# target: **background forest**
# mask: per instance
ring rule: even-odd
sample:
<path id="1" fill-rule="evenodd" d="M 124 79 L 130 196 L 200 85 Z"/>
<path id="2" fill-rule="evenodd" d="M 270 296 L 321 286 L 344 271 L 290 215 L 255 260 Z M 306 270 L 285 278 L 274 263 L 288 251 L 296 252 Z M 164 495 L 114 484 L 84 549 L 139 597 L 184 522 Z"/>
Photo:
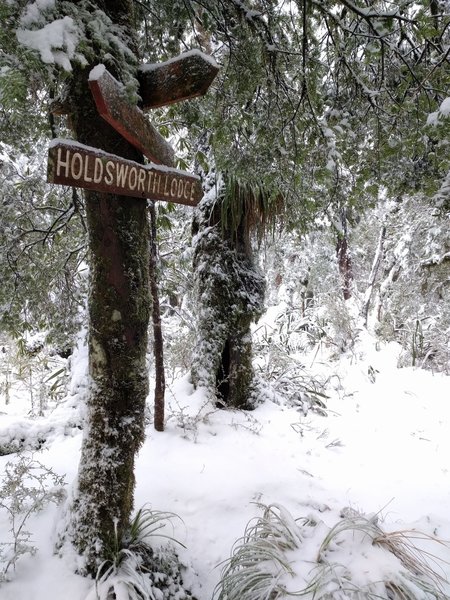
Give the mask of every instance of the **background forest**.
<path id="1" fill-rule="evenodd" d="M 342 365 L 355 365 L 374 386 L 382 367 L 375 354 L 388 348 L 390 376 L 402 381 L 402 372 L 450 376 L 450 155 L 450 2 L 446 0 L 411 0 L 181 1 L 0 0 L 0 235 L 2 284 L 0 288 L 1 399 L 0 450 L 5 468 L 0 491 L 0 509 L 10 541 L 0 541 L 0 581 L 11 579 L 18 558 L 36 552 L 25 526 L 29 517 L 54 502 L 59 531 L 50 545 L 71 561 L 70 598 L 115 599 L 209 598 L 213 593 L 221 600 L 272 600 L 300 594 L 330 598 L 448 598 L 448 566 L 436 565 L 441 551 L 425 550 L 408 536 L 391 537 L 366 510 L 344 511 L 326 536 L 319 507 L 332 501 L 316 488 L 316 512 L 297 522 L 268 492 L 253 497 L 264 515 L 248 527 L 217 583 L 208 573 L 199 584 L 189 570 L 189 555 L 155 550 L 149 541 L 170 515 L 139 507 L 155 500 L 143 493 L 142 457 L 152 439 L 154 456 L 163 461 L 174 429 L 195 443 L 210 434 L 227 437 L 229 425 L 284 448 L 283 439 L 263 435 L 272 418 L 280 429 L 283 411 L 318 420 L 338 411 L 351 420 L 351 410 L 335 405 L 336 394 L 346 397 Z M 143 163 L 143 156 L 115 137 L 93 112 L 87 81 L 92 68 L 101 63 L 121 82 L 128 101 L 140 105 L 144 64 L 162 63 L 194 49 L 220 68 L 205 96 L 150 110 L 147 118 L 175 149 L 176 167 L 199 175 L 205 195 L 197 208 L 115 197 L 45 183 L 49 142 L 66 137 Z M 117 232 L 125 281 L 132 292 L 119 308 L 142 334 L 137 345 L 122 344 L 122 323 L 111 323 L 108 310 L 119 307 L 98 242 L 104 234 L 102 218 Z M 371 553 L 381 546 L 395 558 L 373 584 L 359 581 L 357 567 L 337 574 L 328 552 L 347 545 L 346 533 L 372 540 L 369 549 L 358 550 L 375 564 L 389 564 Z M 65 498 L 61 476 L 36 452 L 57 447 L 63 438 L 79 439 L 85 427 L 78 476 L 73 465 L 81 450 L 67 447 L 71 490 Z M 313 540 L 320 539 L 317 564 L 328 567 L 312 576 L 291 566 L 303 539 Z M 444 541 L 434 520 L 421 542 Z M 292 426 L 296 439 L 315 429 L 299 422 Z M 165 442 L 155 442 L 154 429 L 170 433 Z M 89 589 L 80 575 L 93 577 L 97 585 Z M 225 544 L 216 553 L 219 561 L 227 558 Z M 161 510 L 178 512 L 171 501 Z M 189 488 L 189 476 L 175 474 Z M 160 409 L 166 394 L 166 418 Z"/>

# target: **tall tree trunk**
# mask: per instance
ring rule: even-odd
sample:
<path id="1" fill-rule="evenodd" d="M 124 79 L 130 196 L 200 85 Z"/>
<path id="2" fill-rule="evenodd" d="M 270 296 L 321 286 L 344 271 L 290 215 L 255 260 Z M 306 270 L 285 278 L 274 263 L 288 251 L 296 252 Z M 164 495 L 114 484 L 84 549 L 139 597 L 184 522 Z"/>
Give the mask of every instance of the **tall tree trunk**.
<path id="1" fill-rule="evenodd" d="M 149 268 L 150 274 L 150 284 L 152 300 L 152 313 L 155 372 L 154 413 L 154 427 L 156 431 L 164 432 L 165 397 L 164 349 L 158 286 L 157 251 L 157 239 L 156 212 L 154 203 L 150 201 L 149 206 L 151 237 L 150 258 Z"/>
<path id="2" fill-rule="evenodd" d="M 85 193 L 90 255 L 89 329 L 89 368 L 91 380 L 77 486 L 72 510 L 71 537 L 78 551 L 84 556 L 86 572 L 94 574 L 109 550 L 115 546 L 115 540 L 121 541 L 129 525 L 133 503 L 135 455 L 144 438 L 144 410 L 148 387 L 146 360 L 147 336 L 150 308 L 148 266 L 149 232 L 146 201 L 139 199 L 91 191 Z M 77 141 L 141 163 L 143 157 L 98 116 L 87 83 L 92 64 L 74 71 L 70 90 L 71 120 Z M 127 1 L 98 3 L 116 23 L 127 26 L 131 12 L 131 3 Z"/>
<path id="3" fill-rule="evenodd" d="M 386 234 L 386 225 L 383 224 L 380 231 L 378 242 L 369 277 L 368 284 L 364 297 L 363 307 L 361 313 L 363 318 L 364 326 L 367 327 L 368 322 L 369 310 L 375 282 L 382 262 L 383 257 L 384 245 Z"/>
<path id="4" fill-rule="evenodd" d="M 248 230 L 245 224 L 245 208 L 242 212 L 240 224 L 234 228 L 223 222 L 222 205 L 223 199 L 219 194 L 218 198 L 207 197 L 201 204 L 194 227 L 196 242 L 194 262 L 198 301 L 198 339 L 193 358 L 192 377 L 194 385 L 205 386 L 216 399 L 218 406 L 249 409 L 254 406 L 255 379 L 252 361 L 251 323 L 259 317 L 262 311 L 265 287 L 264 276 L 254 264 Z"/>
<path id="5" fill-rule="evenodd" d="M 344 299 L 347 300 L 351 298 L 352 294 L 353 273 L 351 256 L 349 252 L 348 241 L 347 212 L 345 208 L 341 212 L 342 231 L 338 232 L 336 248 L 339 269 L 342 279 L 342 290 Z"/>

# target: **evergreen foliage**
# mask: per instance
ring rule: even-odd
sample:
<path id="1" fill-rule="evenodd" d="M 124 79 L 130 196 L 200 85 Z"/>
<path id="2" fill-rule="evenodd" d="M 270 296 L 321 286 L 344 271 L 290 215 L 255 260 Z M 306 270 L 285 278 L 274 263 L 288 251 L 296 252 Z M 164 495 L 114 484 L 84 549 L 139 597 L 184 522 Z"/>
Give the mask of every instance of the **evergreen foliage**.
<path id="1" fill-rule="evenodd" d="M 267 0 L 257 4 L 236 2 L 143 2 L 134 4 L 133 23 L 139 35 L 138 49 L 143 59 L 152 61 L 170 58 L 181 51 L 199 46 L 216 57 L 222 69 L 211 93 L 201 100 L 158 111 L 157 119 L 164 130 L 168 121 L 177 128 L 182 142 L 204 169 L 225 174 L 226 187 L 221 218 L 228 219 L 227 201 L 240 189 L 238 207 L 245 191 L 262 190 L 262 228 L 282 199 L 285 225 L 304 231 L 314 226 L 314 216 L 326 210 L 333 224 L 352 205 L 358 218 L 368 204 L 377 201 L 380 193 L 397 194 L 420 189 L 428 195 L 437 194 L 442 204 L 447 196 L 446 175 L 449 171 L 445 125 L 448 115 L 444 101 L 448 84 L 448 2 L 436 0 L 426 4 L 375 2 L 367 10 L 361 3 L 300 1 L 281 4 Z M 95 58 L 117 73 L 133 97 L 137 90 L 134 75 L 136 59 L 121 31 L 102 10 L 101 2 L 93 12 L 86 1 L 48 4 L 40 11 L 19 1 L 0 3 L 6 26 L 0 44 L 5 66 L 2 70 L 5 124 L 14 119 L 14 128 L 4 126 L 4 132 L 23 131 L 24 123 L 35 133 L 46 128 L 45 105 L 52 99 L 56 105 L 67 103 L 66 70 Z M 43 60 L 6 31 L 28 28 L 36 33 L 64 18 L 72 45 L 62 40 L 61 47 L 49 48 Z M 246 219 L 253 214 L 254 205 L 245 207 Z M 28 73 L 32 70 L 36 74 L 31 86 Z M 30 103 L 36 122 L 30 124 Z M 75 303 L 69 312 L 71 320 L 77 309 Z M 40 102 L 29 103 L 33 93 Z M 342 232 L 339 226 L 335 233 L 339 240 Z"/>
<path id="2" fill-rule="evenodd" d="M 215 91 L 200 102 L 170 109 L 168 114 L 181 117 L 191 133 L 203 136 L 208 131 L 207 144 L 212 148 L 216 170 L 232 176 L 241 184 L 246 183 L 283 197 L 295 214 L 302 219 L 342 198 L 361 207 L 367 196 L 376 201 L 380 180 L 393 193 L 425 184 L 435 191 L 448 170 L 445 148 L 426 126 L 428 115 L 437 110 L 445 98 L 448 87 L 448 2 L 433 2 L 426 4 L 376 2 L 368 9 L 359 3 L 299 1 L 286 3 L 267 1 L 257 3 L 188 2 L 160 3 L 157 9 L 151 3 L 141 2 L 148 28 L 159 39 L 163 57 L 168 58 L 170 53 L 198 45 L 214 55 L 222 68 L 214 87 Z M 151 60 L 158 58 L 154 47 Z"/>
<path id="3" fill-rule="evenodd" d="M 404 349 L 402 364 L 432 368 L 441 371 L 448 371 L 449 365 L 450 316 L 449 311 L 449 268 L 448 255 L 450 244 L 448 229 L 438 211 L 421 195 L 402 198 L 387 205 L 385 209 L 386 238 L 380 272 L 377 279 L 373 310 L 377 319 L 373 321 L 375 330 L 380 338 L 389 340 L 397 339 Z"/>
<path id="4" fill-rule="evenodd" d="M 58 74 L 53 65 L 42 62 L 41 58 L 20 43 L 16 32 L 31 20 L 32 9 L 26 2 L 0 2 L 2 29 L 0 36 L 0 200 L 3 216 L 0 228 L 1 268 L 3 276 L 0 303 L 3 309 L 0 315 L 2 330 L 20 339 L 37 331 L 46 331 L 49 341 L 64 352 L 73 345 L 74 334 L 79 330 L 86 291 L 86 281 L 83 276 L 84 240 L 82 201 L 78 193 L 46 188 L 44 179 L 45 169 L 44 161 L 49 138 L 64 130 L 63 123 L 58 124 L 48 111 L 51 98 L 58 84 Z"/>
<path id="5" fill-rule="evenodd" d="M 255 218 L 255 207 L 261 233 L 283 204 L 283 225 L 304 232 L 315 228 L 319 214 L 335 235 L 327 250 L 330 255 L 335 243 L 337 253 L 336 270 L 341 272 L 344 300 L 355 294 L 350 232 L 366 209 L 384 196 L 394 197 L 421 189 L 427 196 L 448 194 L 445 179 L 448 168 L 445 134 L 440 124 L 445 120 L 445 98 L 448 87 L 448 4 L 440 1 L 422 5 L 405 2 L 393 3 L 382 1 L 370 4 L 329 1 L 324 2 L 304 1 L 285 3 L 198 2 L 160 3 L 157 9 L 150 3 L 141 3 L 147 29 L 158 37 L 163 57 L 196 44 L 213 55 L 222 67 L 212 93 L 199 102 L 168 109 L 167 116 L 177 120 L 184 143 L 191 144 L 201 170 L 224 181 L 224 193 L 215 200 L 220 204 L 222 228 L 234 231 L 229 240 L 236 244 L 239 227 Z M 212 344 L 209 334 L 218 322 L 202 313 L 200 331 L 207 337 L 197 345 L 193 372 L 194 380 L 199 379 L 196 364 L 216 366 L 225 350 L 225 342 Z M 337 321 L 329 333 L 343 335 L 336 345 L 342 350 L 351 346 L 355 321 L 349 314 L 345 325 L 342 316 L 348 313 L 330 297 L 325 321 Z M 201 245 L 196 247 L 196 265 L 207 263 L 213 247 L 204 248 L 205 258 L 200 261 Z M 230 299 L 226 314 L 238 310 Z M 156 49 L 148 49 L 151 61 L 157 59 Z M 211 282 L 211 294 L 221 297 L 220 287 L 214 291 Z M 256 208 L 255 197 L 262 201 Z"/>
<path id="6" fill-rule="evenodd" d="M 80 197 L 76 190 L 70 191 L 49 189 L 42 178 L 43 164 L 46 149 L 41 140 L 26 157 L 11 146 L 2 145 L 2 162 L 0 168 L 0 200 L 3 210 L 2 224 L 0 228 L 1 265 L 3 276 L 0 299 L 3 309 L 0 315 L 0 329 L 19 339 L 24 339 L 31 334 L 46 332 L 47 342 L 53 344 L 58 351 L 70 351 L 83 319 L 87 278 L 87 268 L 84 261 L 86 252 L 85 246 L 84 211 Z"/>

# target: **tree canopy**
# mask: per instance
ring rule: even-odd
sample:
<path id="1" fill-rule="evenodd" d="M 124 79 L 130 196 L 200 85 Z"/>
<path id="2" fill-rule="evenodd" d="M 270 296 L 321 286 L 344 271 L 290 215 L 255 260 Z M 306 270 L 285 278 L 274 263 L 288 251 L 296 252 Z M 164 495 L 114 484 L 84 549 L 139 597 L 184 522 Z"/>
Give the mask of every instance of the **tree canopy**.
<path id="1" fill-rule="evenodd" d="M 112 23 L 99 2 L 93 11 L 88 1 L 33 3 L 17 0 L 0 2 L 0 15 L 4 26 L 0 35 L 0 92 L 2 103 L 0 126 L 3 149 L 12 160 L 33 154 L 39 139 L 43 149 L 50 135 L 66 135 L 67 122 L 58 113 L 66 111 L 67 81 L 74 66 L 93 59 L 93 42 L 99 46 L 94 59 L 117 71 L 132 97 L 137 92 L 136 62 L 163 60 L 197 46 L 214 56 L 222 67 L 212 93 L 202 100 L 161 110 L 155 117 L 163 133 L 176 133 L 185 160 L 226 173 L 231 180 L 263 192 L 266 204 L 284 197 L 286 225 L 306 229 L 317 214 L 326 210 L 337 223 L 341 206 L 365 207 L 384 193 L 395 195 L 420 190 L 447 206 L 449 165 L 446 134 L 448 119 L 446 100 L 449 87 L 449 3 L 445 1 L 324 1 L 258 2 L 218 1 L 132 2 L 136 44 L 132 53 L 118 25 Z M 74 200 L 82 216 L 82 200 L 66 197 L 65 206 L 70 216 Z M 18 191 L 15 187 L 2 190 L 10 198 Z M 55 222 L 47 215 L 47 230 Z M 4 246 L 15 244 L 16 234 Z M 81 245 L 74 239 L 73 250 Z"/>

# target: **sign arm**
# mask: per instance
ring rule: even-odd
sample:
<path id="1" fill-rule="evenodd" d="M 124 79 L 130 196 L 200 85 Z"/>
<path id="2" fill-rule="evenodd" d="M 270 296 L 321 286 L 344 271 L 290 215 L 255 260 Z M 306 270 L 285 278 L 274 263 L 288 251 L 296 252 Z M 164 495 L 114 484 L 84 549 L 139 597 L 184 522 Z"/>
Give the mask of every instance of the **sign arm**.
<path id="1" fill-rule="evenodd" d="M 89 85 L 99 114 L 105 120 L 128 141 L 151 161 L 173 167 L 175 163 L 173 148 L 169 145 L 165 139 L 148 120 L 142 111 L 137 106 L 130 103 L 126 97 L 126 93 L 121 83 L 116 80 L 106 69 L 103 65 L 98 65 L 90 72 Z"/>
<path id="2" fill-rule="evenodd" d="M 197 176 L 172 168 L 175 162 L 173 149 L 148 120 L 139 107 L 128 100 L 124 87 L 100 64 L 93 68 L 89 75 L 89 84 L 99 115 L 128 141 L 150 160 L 151 164 L 145 166 L 100 150 L 68 140 L 53 140 L 49 148 L 47 182 L 125 196 L 163 200 L 196 207 L 202 196 L 200 180 Z M 141 95 L 144 109 L 166 105 L 205 94 L 220 69 L 212 58 L 197 50 L 192 50 L 166 62 L 142 67 L 139 74 Z"/>
<path id="3" fill-rule="evenodd" d="M 154 200 L 163 200 L 195 207 L 202 196 L 202 189 L 199 177 L 190 174 L 183 171 L 153 164 L 143 165 L 130 160 L 124 159 L 97 149 L 68 140 L 56 139 L 50 145 L 48 155 L 48 163 L 47 182 L 138 198 L 148 198 Z"/>

